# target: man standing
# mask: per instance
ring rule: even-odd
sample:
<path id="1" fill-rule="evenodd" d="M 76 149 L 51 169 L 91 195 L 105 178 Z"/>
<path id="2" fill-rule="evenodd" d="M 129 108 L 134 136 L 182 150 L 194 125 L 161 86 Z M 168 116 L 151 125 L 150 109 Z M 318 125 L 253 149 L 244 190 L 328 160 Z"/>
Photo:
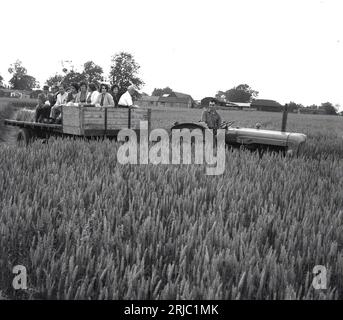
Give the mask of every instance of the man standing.
<path id="1" fill-rule="evenodd" d="M 130 85 L 127 90 L 120 98 L 118 103 L 118 107 L 138 108 L 139 107 L 135 105 L 134 106 L 132 97 L 135 92 L 135 91 L 139 92 L 138 88 L 136 86 L 132 85 Z"/>
<path id="2" fill-rule="evenodd" d="M 208 108 L 205 109 L 202 114 L 201 121 L 205 122 L 207 125 L 209 129 L 214 129 L 215 131 L 220 128 L 221 122 L 221 118 L 217 111 L 216 110 L 216 101 L 213 99 L 211 99 L 209 103 L 209 104 Z"/>

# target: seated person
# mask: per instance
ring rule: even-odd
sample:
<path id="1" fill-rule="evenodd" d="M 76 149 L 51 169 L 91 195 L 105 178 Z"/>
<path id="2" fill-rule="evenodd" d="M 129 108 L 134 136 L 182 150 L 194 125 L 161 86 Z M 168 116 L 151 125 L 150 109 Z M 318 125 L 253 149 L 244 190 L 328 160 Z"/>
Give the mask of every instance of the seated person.
<path id="1" fill-rule="evenodd" d="M 126 107 L 130 108 L 133 107 L 137 108 L 139 107 L 135 105 L 134 106 L 132 97 L 136 90 L 138 93 L 139 91 L 136 86 L 132 85 L 130 85 L 127 90 L 120 98 L 118 103 L 118 107 Z"/>
<path id="2" fill-rule="evenodd" d="M 49 91 L 49 87 L 48 85 L 44 85 L 43 88 L 43 93 L 45 96 L 46 101 L 49 101 L 49 97 L 51 94 Z"/>
<path id="3" fill-rule="evenodd" d="M 201 121 L 205 122 L 207 125 L 209 129 L 214 129 L 215 131 L 220 128 L 221 122 L 221 118 L 217 111 L 216 110 L 216 101 L 213 99 L 212 98 L 209 102 L 209 106 L 204 110 L 201 117 Z"/>
<path id="4" fill-rule="evenodd" d="M 62 109 L 62 105 L 65 105 L 67 102 L 68 93 L 66 92 L 64 83 L 59 86 L 59 94 L 57 95 L 57 99 L 55 104 L 56 105 L 52 106 L 50 114 L 50 123 L 56 122 L 56 120 Z"/>
<path id="5" fill-rule="evenodd" d="M 114 103 L 112 95 L 109 93 L 108 92 L 108 85 L 106 84 L 101 84 L 100 87 L 100 93 L 97 98 L 95 106 L 107 107 L 114 107 Z"/>
<path id="6" fill-rule="evenodd" d="M 115 84 L 111 86 L 111 92 L 114 102 L 116 108 L 118 105 L 120 95 L 119 94 L 119 86 Z"/>
<path id="7" fill-rule="evenodd" d="M 41 122 L 48 121 L 50 113 L 50 106 L 48 105 L 46 105 L 46 96 L 44 93 L 40 93 L 38 96 L 38 103 L 35 112 L 35 122 Z"/>
<path id="8" fill-rule="evenodd" d="M 78 93 L 79 89 L 79 85 L 77 83 L 73 83 L 70 85 L 70 89 L 68 93 L 67 100 L 66 102 L 68 103 L 70 102 L 74 103 L 76 101 L 76 97 Z"/>
<path id="9" fill-rule="evenodd" d="M 86 104 L 87 100 L 88 93 L 87 88 L 87 83 L 85 82 L 81 82 L 80 85 L 80 90 L 77 94 L 75 99 L 75 103 L 84 104 Z"/>
<path id="10" fill-rule="evenodd" d="M 90 83 L 88 87 L 88 96 L 86 102 L 88 104 L 90 104 L 95 105 L 98 97 L 99 93 L 97 89 L 97 87 L 95 83 Z"/>
<path id="11" fill-rule="evenodd" d="M 53 85 L 55 86 L 52 86 L 51 91 L 52 89 L 52 93 L 49 95 L 48 100 L 50 104 L 50 106 L 56 105 L 55 104 L 57 100 L 57 96 L 59 93 L 59 87 L 57 85 Z"/>

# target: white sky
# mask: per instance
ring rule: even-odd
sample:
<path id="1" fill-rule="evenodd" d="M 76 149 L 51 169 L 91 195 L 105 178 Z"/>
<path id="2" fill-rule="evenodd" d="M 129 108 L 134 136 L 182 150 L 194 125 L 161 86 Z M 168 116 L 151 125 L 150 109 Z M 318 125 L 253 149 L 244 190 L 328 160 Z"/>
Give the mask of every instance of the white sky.
<path id="1" fill-rule="evenodd" d="M 328 101 L 343 105 L 342 77 L 343 73 L 343 21 L 341 0 L 210 0 L 143 0 L 117 1 L 105 0 L 89 1 L 60 0 L 52 1 L 30 0 L 1 1 L 0 9 L 1 40 L 0 51 L 0 74 L 8 81 L 10 77 L 7 69 L 16 59 L 20 59 L 30 75 L 36 77 L 42 85 L 49 76 L 61 71 L 61 60 L 72 60 L 76 68 L 91 59 L 102 67 L 108 75 L 111 56 L 120 51 L 131 52 L 141 67 L 140 74 L 146 85 L 142 90 L 150 94 L 154 88 L 170 86 L 173 90 L 191 94 L 195 100 L 214 95 L 219 90 L 227 90 L 241 83 L 246 83 L 259 92 L 259 98 L 273 99 L 283 103 L 293 101 L 306 105 Z"/>

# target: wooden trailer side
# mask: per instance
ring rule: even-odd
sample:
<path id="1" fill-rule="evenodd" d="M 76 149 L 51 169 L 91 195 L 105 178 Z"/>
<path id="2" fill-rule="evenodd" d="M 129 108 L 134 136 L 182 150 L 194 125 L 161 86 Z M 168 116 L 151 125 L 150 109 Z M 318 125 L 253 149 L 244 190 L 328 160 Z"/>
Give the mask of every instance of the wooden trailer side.
<path id="1" fill-rule="evenodd" d="M 89 107 L 63 106 L 63 133 L 66 134 L 86 136 L 116 135 L 120 129 L 130 128 L 136 130 L 140 130 L 140 121 L 148 121 L 148 128 L 150 132 L 151 114 L 151 110 L 122 108 L 111 108 Z"/>

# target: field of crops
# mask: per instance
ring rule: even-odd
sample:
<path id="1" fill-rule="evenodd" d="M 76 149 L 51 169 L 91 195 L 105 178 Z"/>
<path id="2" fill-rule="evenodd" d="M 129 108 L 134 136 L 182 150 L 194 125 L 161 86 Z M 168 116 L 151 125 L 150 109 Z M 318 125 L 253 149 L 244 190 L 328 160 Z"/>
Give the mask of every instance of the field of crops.
<path id="1" fill-rule="evenodd" d="M 20 299 L 48 298 L 53 299 L 343 299 L 343 121 L 342 117 L 289 114 L 288 130 L 308 134 L 308 141 L 299 158 L 292 159 L 273 154 L 266 154 L 260 159 L 257 154 L 237 150 L 227 151 L 225 173 L 220 176 L 205 176 L 205 165 L 121 165 L 116 161 L 118 145 L 113 141 L 91 142 L 55 139 L 44 145 L 37 141 L 27 148 L 18 148 L 10 143 L 0 143 L 0 297 Z M 235 120 L 238 126 L 253 126 L 259 121 L 263 128 L 281 128 L 281 113 L 234 111 L 219 111 L 224 120 Z M 153 128 L 167 128 L 175 121 L 200 119 L 201 110 L 152 110 Z M 15 291 L 12 287 L 12 268 L 16 265 L 26 266 L 28 274 L 28 289 Z M 315 265 L 324 265 L 327 269 L 327 290 L 315 290 L 311 285 L 313 277 L 312 270 Z M 0 115 L 6 111 L 0 105 Z"/>

